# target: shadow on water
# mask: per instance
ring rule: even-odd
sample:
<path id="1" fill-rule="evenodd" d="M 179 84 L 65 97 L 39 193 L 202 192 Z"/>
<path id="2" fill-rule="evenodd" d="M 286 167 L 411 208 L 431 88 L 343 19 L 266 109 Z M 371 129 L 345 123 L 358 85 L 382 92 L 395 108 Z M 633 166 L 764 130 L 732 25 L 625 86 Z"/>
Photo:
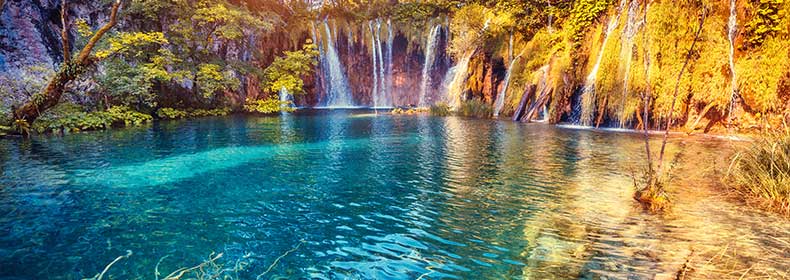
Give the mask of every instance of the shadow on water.
<path id="1" fill-rule="evenodd" d="M 170 271 L 205 260 L 211 252 L 224 252 L 228 264 L 247 255 L 251 264 L 238 277 L 253 278 L 264 271 L 279 256 L 304 240 L 299 248 L 280 260 L 267 276 L 294 278 L 374 278 L 378 279 L 501 278 L 672 278 L 686 264 L 689 276 L 703 278 L 738 278 L 744 275 L 782 278 L 790 268 L 790 224 L 775 215 L 748 208 L 725 198 L 717 185 L 732 143 L 706 138 L 671 138 L 669 156 L 679 155 L 673 187 L 674 210 L 666 216 L 649 215 L 633 202 L 630 172 L 642 164 L 643 142 L 639 135 L 469 119 L 373 114 L 367 111 L 317 110 L 272 117 L 232 117 L 162 122 L 143 128 L 40 138 L 28 141 L 0 140 L 0 233 L 0 277 L 75 279 L 92 276 L 117 256 L 131 249 L 135 255 L 113 266 L 109 273 L 116 278 L 149 278 L 163 255 L 159 271 Z"/>

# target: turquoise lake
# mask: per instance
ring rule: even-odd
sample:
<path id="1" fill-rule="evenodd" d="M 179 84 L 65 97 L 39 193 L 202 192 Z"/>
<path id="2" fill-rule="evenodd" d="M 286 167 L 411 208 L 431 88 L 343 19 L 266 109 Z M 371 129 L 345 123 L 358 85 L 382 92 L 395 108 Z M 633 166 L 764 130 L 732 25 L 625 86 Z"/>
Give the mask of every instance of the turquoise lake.
<path id="1" fill-rule="evenodd" d="M 724 274 L 736 270 L 774 277 L 788 277 L 790 253 L 790 222 L 722 195 L 720 183 L 734 142 L 706 137 L 671 137 L 669 152 L 674 159 L 673 212 L 665 217 L 649 214 L 633 201 L 633 173 L 644 166 L 643 136 L 632 133 L 572 129 L 547 125 L 452 117 L 398 116 L 363 110 L 309 110 L 269 118 L 239 116 L 160 122 L 144 127 L 48 137 L 0 140 L 0 279 L 79 279 L 93 277 L 115 258 L 131 251 L 132 255 L 115 263 L 104 279 L 158 279 L 179 268 L 194 266 L 221 252 L 212 269 L 223 270 L 223 275 L 243 279 L 524 279 L 671 279 L 689 258 L 706 265 L 693 271 L 699 278 L 736 279 L 741 275 Z"/>

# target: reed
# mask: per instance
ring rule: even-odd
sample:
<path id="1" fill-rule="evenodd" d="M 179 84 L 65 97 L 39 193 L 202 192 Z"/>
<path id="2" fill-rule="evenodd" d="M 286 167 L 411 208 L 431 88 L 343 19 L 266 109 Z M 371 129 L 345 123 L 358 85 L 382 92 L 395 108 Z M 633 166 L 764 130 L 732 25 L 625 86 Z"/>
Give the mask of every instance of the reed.
<path id="1" fill-rule="evenodd" d="M 783 133 L 774 133 L 763 136 L 752 144 L 744 148 L 734 155 L 727 173 L 727 183 L 744 196 L 748 198 L 754 199 L 764 206 L 790 217 L 790 133 Z"/>

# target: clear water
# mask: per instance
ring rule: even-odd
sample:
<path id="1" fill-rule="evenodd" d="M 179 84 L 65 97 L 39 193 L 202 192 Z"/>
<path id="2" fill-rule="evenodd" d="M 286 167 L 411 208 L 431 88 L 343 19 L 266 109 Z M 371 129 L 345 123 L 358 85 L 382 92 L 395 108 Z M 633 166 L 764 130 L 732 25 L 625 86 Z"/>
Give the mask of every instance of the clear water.
<path id="1" fill-rule="evenodd" d="M 632 201 L 630 170 L 640 165 L 642 144 L 639 135 L 458 118 L 376 115 L 366 111 L 306 111 L 277 117 L 233 117 L 157 123 L 149 127 L 24 140 L 0 139 L 0 279 L 79 279 L 96 275 L 113 259 L 131 249 L 134 255 L 113 265 L 104 279 L 155 279 L 155 268 L 164 274 L 205 261 L 212 252 L 225 254 L 216 262 L 230 268 L 238 263 L 249 264 L 226 275 L 253 280 L 284 255 L 263 278 L 463 279 L 628 278 L 633 279 L 672 278 L 687 261 L 693 269 L 691 275 L 701 278 L 737 278 L 742 275 L 786 277 L 790 266 L 790 225 L 779 217 L 733 202 L 711 185 L 731 143 L 702 138 L 672 138 L 670 153 L 677 156 L 674 212 L 662 217 L 648 214 Z"/>

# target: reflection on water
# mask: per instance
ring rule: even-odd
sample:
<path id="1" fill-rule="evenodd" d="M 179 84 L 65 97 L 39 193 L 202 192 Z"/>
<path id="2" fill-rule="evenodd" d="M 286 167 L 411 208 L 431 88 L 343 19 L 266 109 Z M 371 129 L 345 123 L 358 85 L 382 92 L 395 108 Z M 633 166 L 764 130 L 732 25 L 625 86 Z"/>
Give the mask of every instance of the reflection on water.
<path id="1" fill-rule="evenodd" d="M 457 118 L 377 115 L 364 112 L 311 111 L 268 118 L 233 117 L 157 123 L 151 127 L 20 141 L 0 140 L 0 278 L 40 279 L 45 278 L 77 279 L 95 275 L 111 260 L 131 249 L 135 254 L 109 270 L 115 278 L 149 278 L 161 257 L 160 272 L 202 262 L 212 252 L 224 252 L 228 264 L 248 254 L 251 264 L 238 277 L 253 278 L 267 269 L 274 259 L 304 240 L 304 244 L 281 260 L 266 277 L 431 279 L 448 278 L 590 278 L 672 278 L 687 263 L 689 276 L 699 278 L 786 277 L 790 266 L 790 223 L 773 215 L 746 207 L 723 197 L 717 185 L 732 143 L 704 138 L 671 138 L 670 158 L 676 158 L 673 213 L 662 217 L 647 214 L 633 202 L 631 172 L 641 167 L 643 143 L 639 135 Z"/>

